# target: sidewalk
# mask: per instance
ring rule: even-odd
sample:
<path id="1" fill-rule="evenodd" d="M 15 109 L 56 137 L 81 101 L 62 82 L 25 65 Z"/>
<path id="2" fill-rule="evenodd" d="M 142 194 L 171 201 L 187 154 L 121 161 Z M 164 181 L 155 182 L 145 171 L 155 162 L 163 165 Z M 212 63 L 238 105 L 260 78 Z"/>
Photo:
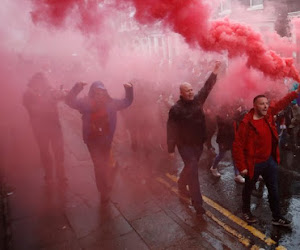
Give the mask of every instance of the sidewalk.
<path id="1" fill-rule="evenodd" d="M 191 236 L 191 232 L 182 227 L 168 215 L 150 191 L 147 185 L 134 180 L 133 171 L 121 170 L 116 178 L 111 202 L 104 206 L 99 203 L 98 194 L 94 180 L 92 168 L 89 162 L 84 162 L 66 169 L 69 176 L 69 186 L 64 190 L 55 184 L 51 187 L 46 187 L 43 182 L 41 171 L 28 171 L 28 176 L 23 176 L 21 180 L 15 182 L 16 186 L 16 193 L 9 198 L 12 234 L 12 249 L 56 249 L 145 249 L 160 249 L 169 248 L 178 249 L 179 242 L 197 242 L 197 249 L 208 249 L 210 245 L 199 235 Z"/>
<path id="2" fill-rule="evenodd" d="M 82 141 L 81 133 L 75 134 L 73 130 L 64 129 L 64 137 L 66 142 L 65 155 L 66 173 L 69 179 L 68 187 L 62 188 L 56 183 L 49 187 L 45 185 L 43 178 L 43 171 L 36 157 L 20 157 L 19 162 L 13 168 L 15 170 L 9 180 L 9 184 L 15 187 L 15 193 L 8 198 L 9 203 L 10 221 L 12 233 L 12 249 L 19 250 L 51 249 L 55 250 L 66 249 L 74 250 L 83 249 L 183 249 L 187 246 L 194 246 L 194 249 L 213 249 L 212 245 L 199 234 L 179 220 L 172 212 L 168 211 L 167 203 L 183 211 L 182 216 L 191 220 L 191 215 L 185 211 L 186 205 L 180 204 L 177 197 L 170 197 L 170 193 L 159 186 L 154 196 L 151 180 L 146 180 L 138 173 L 144 166 L 137 166 L 132 162 L 120 162 L 121 166 L 116 178 L 111 200 L 107 205 L 100 204 L 99 195 L 96 187 L 93 166 L 86 148 Z M 127 152 L 115 152 L 125 159 Z M 193 221 L 192 226 L 200 222 Z"/>
<path id="3" fill-rule="evenodd" d="M 11 185 L 15 187 L 15 193 L 8 197 L 9 207 L 9 221 L 12 234 L 11 249 L 22 250 L 29 250 L 42 249 L 46 250 L 109 249 L 219 249 L 246 249 L 236 239 L 222 231 L 219 226 L 208 219 L 200 221 L 186 204 L 182 204 L 178 197 L 155 182 L 155 175 L 160 172 L 164 173 L 163 169 L 167 165 L 159 160 L 155 163 L 144 165 L 131 156 L 124 149 L 116 151 L 121 166 L 116 178 L 111 200 L 107 205 L 100 204 L 99 196 L 94 179 L 93 166 L 86 148 L 78 134 L 78 139 L 71 131 L 65 130 L 64 135 L 69 147 L 65 149 L 66 153 L 66 173 L 69 179 L 68 187 L 63 188 L 55 183 L 51 186 L 46 186 L 42 177 L 43 172 L 36 159 L 26 162 L 21 160 L 21 164 L 15 167 L 14 175 L 9 180 Z M 158 171 L 154 174 L 149 174 L 152 178 L 144 178 L 142 171 Z M 132 158 L 126 162 L 121 160 Z M 206 160 L 207 154 L 201 159 Z"/>
<path id="4" fill-rule="evenodd" d="M 145 179 L 141 173 L 148 166 L 138 166 L 129 161 L 122 163 L 116 178 L 110 203 L 104 206 L 100 204 L 95 182 L 92 164 L 82 145 L 77 143 L 73 151 L 66 150 L 66 170 L 69 180 L 69 185 L 65 188 L 61 188 L 56 183 L 50 187 L 45 185 L 42 177 L 44 172 L 37 166 L 23 166 L 26 170 L 26 175 L 17 175 L 11 180 L 16 188 L 14 194 L 8 197 L 9 205 L 10 223 L 12 234 L 12 249 L 20 250 L 49 249 L 57 250 L 96 249 L 218 249 L 222 247 L 232 248 L 236 244 L 235 249 L 244 249 L 237 241 L 233 241 L 229 236 L 223 233 L 218 238 L 219 227 L 208 220 L 208 225 L 196 218 L 193 211 L 179 201 L 178 197 L 174 196 L 157 184 L 151 178 Z M 123 151 L 124 157 L 128 153 Z M 163 166 L 158 166 L 161 171 Z M 76 150 L 81 151 L 80 155 Z"/>
<path id="5" fill-rule="evenodd" d="M 5 223 L 4 203 L 3 190 L 3 186 L 0 179 L 0 249 L 5 249 L 6 242 L 5 235 L 6 235 L 5 228 L 6 228 Z"/>
<path id="6" fill-rule="evenodd" d="M 4 182 L 0 179 L 0 249 L 9 249 L 11 246 L 11 228 L 9 224 L 9 217 L 8 198 L 8 192 Z"/>

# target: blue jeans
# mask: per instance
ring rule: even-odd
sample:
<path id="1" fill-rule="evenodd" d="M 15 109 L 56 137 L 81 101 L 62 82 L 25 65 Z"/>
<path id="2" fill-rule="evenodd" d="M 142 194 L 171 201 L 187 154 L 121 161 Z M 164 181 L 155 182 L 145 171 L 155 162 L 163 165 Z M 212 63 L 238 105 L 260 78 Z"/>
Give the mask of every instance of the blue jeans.
<path id="1" fill-rule="evenodd" d="M 271 212 L 272 210 L 272 215 L 274 219 L 278 219 L 281 215 L 280 210 L 279 198 L 278 185 L 278 165 L 271 155 L 268 160 L 264 162 L 255 164 L 254 175 L 251 180 L 248 175 L 245 179 L 245 184 L 242 195 L 243 205 L 243 213 L 251 212 L 250 211 L 251 194 L 260 174 L 263 178 L 268 191 L 268 196 Z"/>
<path id="2" fill-rule="evenodd" d="M 219 144 L 219 152 L 217 156 L 215 157 L 212 168 L 215 169 L 217 169 L 217 166 L 219 163 L 224 157 L 226 152 L 230 150 L 221 145 L 223 144 Z M 240 174 L 234 162 L 233 160 L 233 163 L 235 176 L 239 175 Z"/>
<path id="3" fill-rule="evenodd" d="M 184 163 L 184 167 L 180 175 L 178 182 L 184 185 L 188 185 L 192 201 L 193 206 L 197 209 L 197 208 L 202 207 L 202 202 L 203 204 L 201 193 L 198 175 L 198 162 L 203 150 L 203 145 L 187 146 L 189 145 L 179 145 L 178 148 L 179 153 L 181 156 Z"/>

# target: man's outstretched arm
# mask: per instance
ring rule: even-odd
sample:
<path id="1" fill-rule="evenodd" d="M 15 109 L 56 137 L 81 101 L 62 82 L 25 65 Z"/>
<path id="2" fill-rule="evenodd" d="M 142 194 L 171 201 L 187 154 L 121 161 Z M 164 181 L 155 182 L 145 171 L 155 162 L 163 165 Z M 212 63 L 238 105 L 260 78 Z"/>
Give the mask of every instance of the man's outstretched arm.
<path id="1" fill-rule="evenodd" d="M 130 83 L 125 83 L 123 85 L 125 89 L 125 98 L 120 100 L 113 99 L 115 103 L 114 103 L 116 110 L 119 110 L 124 109 L 131 105 L 133 101 L 134 96 L 133 91 L 133 85 Z"/>
<path id="2" fill-rule="evenodd" d="M 77 83 L 76 83 L 66 96 L 65 99 L 66 104 L 72 108 L 75 109 L 80 110 L 81 108 L 81 104 L 77 97 L 77 96 L 83 89 L 86 84 L 87 86 L 87 83 L 79 82 Z"/>
<path id="3" fill-rule="evenodd" d="M 201 89 L 197 94 L 195 97 L 195 99 L 200 103 L 198 104 L 203 105 L 205 102 L 212 89 L 215 84 L 217 79 L 217 75 L 219 71 L 221 64 L 221 62 L 220 61 L 216 61 L 215 66 L 213 70 L 213 71 L 209 77 L 206 81 L 204 85 Z"/>

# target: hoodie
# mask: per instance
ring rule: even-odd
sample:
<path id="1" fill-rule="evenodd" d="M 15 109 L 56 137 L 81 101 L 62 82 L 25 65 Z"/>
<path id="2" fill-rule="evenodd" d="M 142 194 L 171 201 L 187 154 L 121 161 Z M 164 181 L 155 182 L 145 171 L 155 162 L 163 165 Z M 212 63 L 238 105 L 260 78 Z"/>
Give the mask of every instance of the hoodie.
<path id="1" fill-rule="evenodd" d="M 89 91 L 88 96 L 82 98 L 78 98 L 77 95 L 82 91 L 83 87 L 79 83 L 75 84 L 66 97 L 66 104 L 72 108 L 77 110 L 81 113 L 82 117 L 82 129 L 83 139 L 86 144 L 91 140 L 98 139 L 102 140 L 106 144 L 111 144 L 115 131 L 117 120 L 117 111 L 124 109 L 131 105 L 133 98 L 133 88 L 125 88 L 125 99 L 113 99 L 107 93 L 107 98 L 103 101 L 97 102 L 94 97 L 94 93 L 95 89 L 102 89 L 103 91 L 107 91 L 104 85 L 101 81 L 97 81 L 91 84 Z"/>

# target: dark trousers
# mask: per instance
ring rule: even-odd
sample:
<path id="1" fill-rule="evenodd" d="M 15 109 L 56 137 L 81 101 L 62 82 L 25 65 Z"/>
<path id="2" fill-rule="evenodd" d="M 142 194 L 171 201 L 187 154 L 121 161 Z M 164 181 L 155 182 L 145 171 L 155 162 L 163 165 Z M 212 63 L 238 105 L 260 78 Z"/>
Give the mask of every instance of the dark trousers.
<path id="1" fill-rule="evenodd" d="M 271 157 L 266 161 L 261 163 L 255 164 L 254 175 L 252 179 L 248 177 L 245 178 L 245 184 L 242 195 L 243 203 L 243 212 L 245 213 L 250 211 L 251 193 L 254 188 L 260 174 L 263 178 L 266 186 L 268 190 L 268 196 L 271 212 L 272 210 L 272 216 L 276 219 L 281 216 L 280 211 L 279 197 L 278 186 L 278 165 L 274 159 Z"/>
<path id="2" fill-rule="evenodd" d="M 105 198 L 109 197 L 111 189 L 110 176 L 110 157 L 111 143 L 108 143 L 107 141 L 100 138 L 95 138 L 87 141 L 86 143 L 93 162 L 96 182 L 97 188 L 101 195 L 101 198 Z"/>
<path id="3" fill-rule="evenodd" d="M 188 185 L 192 201 L 192 203 L 195 208 L 202 207 L 202 202 L 203 204 L 201 193 L 198 175 L 198 162 L 203 150 L 203 145 L 195 146 L 180 145 L 178 148 L 179 153 L 181 156 L 184 163 L 184 167 L 180 175 L 178 182 L 179 185 Z"/>
<path id="4" fill-rule="evenodd" d="M 35 137 L 39 148 L 41 161 L 45 171 L 45 179 L 50 181 L 53 177 L 54 168 L 53 167 L 53 162 L 51 153 L 50 148 L 51 147 L 54 157 L 56 168 L 56 175 L 58 179 L 65 179 L 64 160 L 64 144 L 62 131 L 60 125 L 53 125 L 52 127 L 46 126 L 42 127 L 33 126 Z"/>
<path id="5" fill-rule="evenodd" d="M 212 168 L 216 170 L 219 163 L 224 157 L 226 153 L 226 152 L 230 150 L 231 154 L 232 154 L 231 148 L 227 147 L 222 144 L 218 144 L 219 146 L 219 152 L 217 156 L 215 157 Z M 232 164 L 233 162 L 235 176 L 239 175 L 240 174 L 233 160 Z"/>

